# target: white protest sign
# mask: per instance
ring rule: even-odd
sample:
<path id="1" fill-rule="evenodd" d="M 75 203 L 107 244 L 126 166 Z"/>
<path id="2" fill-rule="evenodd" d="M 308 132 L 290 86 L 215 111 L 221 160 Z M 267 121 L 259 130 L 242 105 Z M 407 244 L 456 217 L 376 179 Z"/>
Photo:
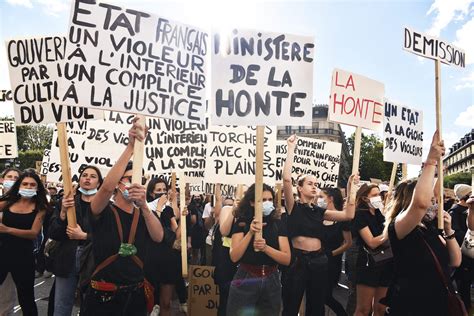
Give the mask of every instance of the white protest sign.
<path id="1" fill-rule="evenodd" d="M 12 91 L 10 90 L 0 90 L 0 102 L 12 101 Z"/>
<path id="2" fill-rule="evenodd" d="M 19 157 L 18 156 L 17 140 L 16 133 L 16 128 L 14 120 L 4 120 L 0 122 L 0 159 L 7 159 Z"/>
<path id="3" fill-rule="evenodd" d="M 206 160 L 205 179 L 205 183 L 218 183 L 238 185 L 243 184 L 249 185 L 255 182 L 256 148 L 256 132 L 254 127 L 240 126 L 210 126 L 208 130 L 207 156 Z M 275 182 L 275 172 L 274 168 L 276 131 L 276 127 L 265 126 L 264 157 L 263 161 L 264 173 L 263 181 L 267 184 L 273 186 Z"/>
<path id="4" fill-rule="evenodd" d="M 13 39 L 6 42 L 7 55 L 15 117 L 16 125 L 27 125 L 100 119 L 103 112 L 84 108 L 64 106 L 58 90 L 60 77 L 67 78 L 78 71 L 77 67 L 62 66 L 66 39 L 60 36 L 50 36 L 24 39 Z"/>
<path id="5" fill-rule="evenodd" d="M 51 149 L 49 148 L 44 150 L 43 155 L 40 172 L 40 175 L 42 175 L 46 176 L 48 173 L 49 166 L 50 162 L 50 155 Z"/>
<path id="6" fill-rule="evenodd" d="M 212 51 L 212 96 L 210 101 L 211 113 L 211 125 L 238 125 L 242 126 L 273 125 L 282 125 L 282 119 L 286 125 L 301 126 L 312 126 L 313 61 L 314 57 L 314 39 L 309 37 L 278 33 L 263 32 L 254 30 L 235 29 L 231 35 L 213 34 Z"/>
<path id="7" fill-rule="evenodd" d="M 384 105 L 384 84 L 366 77 L 339 69 L 334 69 L 332 76 L 330 99 L 328 110 L 328 119 L 331 121 L 378 131 L 382 126 Z"/>
<path id="8" fill-rule="evenodd" d="M 61 93 L 67 105 L 76 105 L 99 109 L 155 116 L 204 124 L 206 105 L 205 101 L 206 87 L 206 59 L 208 34 L 200 29 L 145 12 L 94 1 L 77 1 L 73 1 L 69 30 L 69 39 L 66 49 L 67 64 L 71 67 L 79 67 L 79 71 L 61 86 Z"/>
<path id="9" fill-rule="evenodd" d="M 315 175 L 319 188 L 328 187 L 337 187 L 342 144 L 318 139 L 302 137 L 298 137 L 292 169 L 292 177 L 295 181 L 299 175 L 306 174 Z M 277 143 L 277 175 L 276 181 L 282 183 L 282 170 L 286 157 L 288 149 L 286 141 L 282 141 Z"/>
<path id="10" fill-rule="evenodd" d="M 465 68 L 465 51 L 439 38 L 418 32 L 417 32 L 405 27 L 404 32 L 404 44 L 403 49 L 418 55 L 439 61 L 446 64 Z"/>
<path id="11" fill-rule="evenodd" d="M 275 172 L 276 177 L 275 179 L 276 183 L 283 183 L 282 173 L 284 164 L 286 160 L 288 150 L 287 141 L 285 140 L 278 140 L 276 141 Z"/>
<path id="12" fill-rule="evenodd" d="M 398 163 L 404 163 L 416 165 L 422 165 L 423 135 L 423 115 L 422 111 L 389 102 L 385 102 L 384 131 L 384 149 L 383 153 L 384 161 L 388 161 Z"/>

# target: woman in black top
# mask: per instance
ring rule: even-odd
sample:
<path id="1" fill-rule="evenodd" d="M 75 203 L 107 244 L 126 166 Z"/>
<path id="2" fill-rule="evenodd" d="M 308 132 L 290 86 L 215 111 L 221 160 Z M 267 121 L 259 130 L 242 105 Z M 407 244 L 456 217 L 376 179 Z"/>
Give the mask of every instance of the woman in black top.
<path id="1" fill-rule="evenodd" d="M 329 268 L 327 287 L 326 305 L 332 309 L 337 316 L 347 316 L 343 306 L 334 298 L 332 293 L 335 286 L 337 286 L 340 277 L 342 266 L 342 255 L 352 244 L 352 238 L 349 222 L 324 221 L 324 238 L 323 243 L 328 260 L 328 270 Z M 344 201 L 340 189 L 336 188 L 325 188 L 320 191 L 317 203 L 319 207 L 326 209 L 331 209 L 342 210 Z M 309 299 L 306 304 L 308 312 L 308 303 L 311 304 Z"/>
<path id="2" fill-rule="evenodd" d="M 281 307 L 281 285 L 278 270 L 278 264 L 286 265 L 290 264 L 290 249 L 285 227 L 281 226 L 281 221 L 277 219 L 274 203 L 275 196 L 274 192 L 269 186 L 264 184 L 262 197 L 263 205 L 263 224 L 254 218 L 254 207 L 255 185 L 250 186 L 244 197 L 240 202 L 235 214 L 237 219 L 232 228 L 232 242 L 230 252 L 230 257 L 233 262 L 239 262 L 239 266 L 230 287 L 227 309 L 227 315 L 242 315 L 247 313 L 259 315 L 279 315 Z M 262 231 L 262 239 L 254 238 L 254 234 Z"/>
<path id="3" fill-rule="evenodd" d="M 356 234 L 356 241 L 359 247 L 356 265 L 356 281 L 357 303 L 355 316 L 366 316 L 372 309 L 375 316 L 380 316 L 384 315 L 386 306 L 378 302 L 386 296 L 387 290 L 390 284 L 393 272 L 393 261 L 388 261 L 377 265 L 367 250 L 374 249 L 387 242 L 387 236 L 383 234 L 385 218 L 380 210 L 383 206 L 380 194 L 380 190 L 376 184 L 364 184 L 358 190 L 356 203 L 357 209 L 353 224 L 353 229 Z"/>
<path id="4" fill-rule="evenodd" d="M 15 182 L 11 188 L 4 196 L 0 197 L 0 210 L 3 214 L 0 226 L 0 285 L 5 280 L 7 273 L 11 273 L 17 289 L 18 300 L 24 315 L 38 315 L 34 294 L 34 277 L 35 267 L 33 251 L 33 241 L 40 232 L 44 216 L 47 206 L 46 191 L 41 181 L 34 170 L 26 170 Z"/>
<path id="5" fill-rule="evenodd" d="M 54 302 L 48 302 L 54 304 L 54 316 L 70 315 L 74 304 L 76 289 L 79 279 L 80 263 L 83 252 L 86 247 L 90 248 L 90 243 L 92 240 L 90 212 L 90 203 L 103 181 L 100 170 L 94 166 L 85 166 L 79 174 L 79 185 L 75 197 L 64 197 L 61 202 L 61 208 L 56 211 L 52 218 L 49 230 L 49 237 L 60 242 L 52 263 L 53 268 L 52 272 L 56 275 L 55 282 Z M 67 208 L 75 206 L 77 225 L 76 227 L 68 226 L 67 217 Z"/>
<path id="6" fill-rule="evenodd" d="M 288 235 L 292 244 L 292 251 L 296 258 L 288 270 L 283 281 L 283 315 L 293 316 L 297 315 L 305 290 L 307 294 L 307 300 L 311 301 L 312 315 L 324 315 L 324 307 L 326 296 L 326 287 L 328 272 L 328 260 L 322 248 L 323 228 L 323 220 L 336 221 L 347 221 L 353 218 L 355 210 L 355 204 L 350 201 L 342 211 L 325 209 L 319 207 L 313 203 L 317 195 L 317 178 L 312 175 L 302 175 L 297 180 L 297 189 L 300 201 L 296 201 L 293 195 L 292 174 L 292 167 L 297 141 L 296 134 L 288 137 L 288 152 L 283 171 L 283 185 L 286 208 L 288 215 Z M 347 192 L 351 192 L 351 184 L 355 176 L 351 176 L 348 183 Z"/>
<path id="7" fill-rule="evenodd" d="M 447 290 L 436 268 L 434 259 L 426 243 L 427 243 L 437 257 L 446 279 L 449 280 L 450 267 L 460 266 L 461 254 L 459 246 L 456 241 L 454 232 L 451 228 L 451 218 L 445 211 L 443 215 L 444 223 L 444 239 L 435 227 L 425 220 L 430 210 L 437 211 L 438 207 L 432 203 L 434 178 L 437 161 L 444 155 L 445 148 L 443 141 L 439 141 L 439 133 L 435 132 L 428 156 L 418 181 L 408 181 L 400 183 L 396 189 L 392 203 L 388 206 L 387 215 L 388 232 L 394 256 L 395 266 L 395 279 L 390 291 L 390 315 L 402 316 L 448 316 L 448 309 Z M 470 211 L 474 211 L 473 206 Z"/>

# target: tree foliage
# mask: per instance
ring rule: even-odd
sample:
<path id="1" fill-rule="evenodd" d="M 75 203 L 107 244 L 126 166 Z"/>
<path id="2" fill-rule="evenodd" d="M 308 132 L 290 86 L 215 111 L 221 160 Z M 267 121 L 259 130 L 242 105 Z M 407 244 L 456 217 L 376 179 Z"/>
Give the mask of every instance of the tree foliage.
<path id="1" fill-rule="evenodd" d="M 453 189 L 456 184 L 466 184 L 471 185 L 471 177 L 472 177 L 470 173 L 457 173 L 447 176 L 445 176 L 444 179 L 443 183 L 445 188 L 448 188 Z"/>
<path id="2" fill-rule="evenodd" d="M 27 125 L 23 126 L 17 126 L 17 133 L 18 147 L 19 151 L 34 150 L 39 150 L 43 151 L 47 148 L 51 148 L 52 137 L 53 133 L 53 129 L 45 125 Z"/>

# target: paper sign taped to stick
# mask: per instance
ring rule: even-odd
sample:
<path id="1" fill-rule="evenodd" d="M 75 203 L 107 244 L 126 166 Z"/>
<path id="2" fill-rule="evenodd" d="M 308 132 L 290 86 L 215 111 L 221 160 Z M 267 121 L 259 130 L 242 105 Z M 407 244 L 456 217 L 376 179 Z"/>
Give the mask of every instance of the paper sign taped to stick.
<path id="1" fill-rule="evenodd" d="M 282 125 L 282 119 L 286 125 L 303 126 L 310 126 L 312 121 L 313 62 L 314 58 L 314 41 L 312 37 L 299 36 L 287 34 L 236 29 L 230 34 L 213 33 L 212 50 L 212 95 L 210 103 L 211 107 L 211 125 L 237 125 L 241 126 L 274 125 Z"/>
<path id="2" fill-rule="evenodd" d="M 12 91 L 10 90 L 0 90 L 0 102 L 12 101 Z"/>
<path id="3" fill-rule="evenodd" d="M 255 127 L 240 126 L 210 126 L 208 130 L 207 156 L 206 161 L 205 182 L 209 183 L 240 184 L 244 184 L 248 185 L 255 182 L 256 150 L 256 131 Z M 264 183 L 273 186 L 275 181 L 274 159 L 275 155 L 276 127 L 265 126 L 263 167 L 264 169 Z"/>
<path id="4" fill-rule="evenodd" d="M 0 121 L 0 159 L 7 159 L 14 158 L 18 157 L 17 138 L 16 133 L 16 128 L 14 120 L 7 119 L 9 120 Z"/>
<path id="5" fill-rule="evenodd" d="M 206 59 L 208 34 L 198 28 L 164 18 L 153 14 L 114 5 L 92 1 L 77 1 L 73 1 L 66 50 L 67 66 L 80 68 L 61 88 L 61 92 L 66 104 L 83 106 L 98 109 L 140 114 L 204 124 L 206 106 L 205 99 L 207 82 L 206 77 Z"/>
<path id="6" fill-rule="evenodd" d="M 422 165 L 423 135 L 423 115 L 422 111 L 396 104 L 387 101 L 385 104 L 384 129 L 384 149 L 383 153 L 384 161 L 388 161 L 398 163 L 404 163 L 416 165 Z"/>
<path id="7" fill-rule="evenodd" d="M 404 32 L 404 44 L 403 49 L 418 55 L 431 59 L 438 60 L 443 63 L 460 67 L 465 68 L 466 61 L 465 60 L 466 56 L 465 51 L 436 37 L 418 32 L 405 27 Z"/>
<path id="8" fill-rule="evenodd" d="M 75 121 L 92 120 L 102 118 L 102 111 L 78 107 L 65 106 L 58 90 L 60 78 L 67 78 L 78 72 L 78 66 L 63 65 L 66 37 L 58 36 L 14 39 L 6 41 L 7 55 L 15 117 L 16 125 L 28 125 Z"/>
<path id="9" fill-rule="evenodd" d="M 337 187 L 341 154 L 342 144 L 318 139 L 302 137 L 298 137 L 292 169 L 292 178 L 295 181 L 299 175 L 310 174 L 315 176 L 317 181 L 318 187 Z M 277 141 L 276 158 L 277 163 L 276 168 L 276 183 L 282 183 L 282 171 L 284 163 L 286 159 L 288 149 L 286 141 Z"/>
<path id="10" fill-rule="evenodd" d="M 217 312 L 219 300 L 219 291 L 217 286 L 214 281 L 214 267 L 210 266 L 198 266 L 190 265 L 189 284 L 189 316 L 202 316 L 200 315 L 212 316 L 217 315 Z"/>
<path id="11" fill-rule="evenodd" d="M 384 84 L 366 77 L 339 69 L 334 69 L 332 76 L 330 99 L 328 110 L 329 115 L 328 119 L 331 121 L 373 130 L 377 130 L 381 129 L 383 120 L 384 100 Z"/>

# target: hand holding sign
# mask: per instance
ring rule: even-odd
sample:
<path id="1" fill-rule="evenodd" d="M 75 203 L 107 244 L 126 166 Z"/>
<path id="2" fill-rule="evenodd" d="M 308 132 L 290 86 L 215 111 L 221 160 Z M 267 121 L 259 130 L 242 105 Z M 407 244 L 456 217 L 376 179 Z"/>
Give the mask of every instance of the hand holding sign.
<path id="1" fill-rule="evenodd" d="M 132 122 L 132 126 L 129 131 L 129 141 L 128 146 L 132 148 L 134 147 L 135 139 L 142 142 L 145 138 L 148 129 L 146 126 L 145 128 L 137 121 L 139 121 L 139 117 L 135 117 Z"/>
<path id="2" fill-rule="evenodd" d="M 439 139 L 439 132 L 438 130 L 434 133 L 429 153 L 426 162 L 424 163 L 428 165 L 432 165 L 436 166 L 439 159 L 444 156 L 445 152 L 445 150 L 444 141 Z"/>

